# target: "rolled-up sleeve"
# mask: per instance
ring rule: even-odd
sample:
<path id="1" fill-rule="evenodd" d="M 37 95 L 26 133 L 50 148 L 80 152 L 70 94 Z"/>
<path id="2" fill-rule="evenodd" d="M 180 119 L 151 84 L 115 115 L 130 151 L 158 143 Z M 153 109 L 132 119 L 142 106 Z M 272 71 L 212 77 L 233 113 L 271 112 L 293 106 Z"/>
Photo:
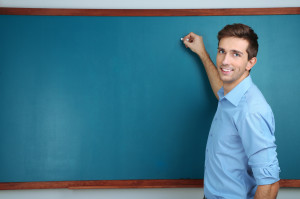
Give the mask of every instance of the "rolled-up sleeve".
<path id="1" fill-rule="evenodd" d="M 243 146 L 248 158 L 248 164 L 252 169 L 253 174 L 257 184 L 260 185 L 272 184 L 280 180 L 279 176 L 280 170 L 278 161 L 277 156 L 274 132 L 275 132 L 275 124 L 274 117 L 272 111 L 267 112 L 249 113 L 244 114 L 244 118 L 238 122 L 237 128 L 241 138 Z"/>

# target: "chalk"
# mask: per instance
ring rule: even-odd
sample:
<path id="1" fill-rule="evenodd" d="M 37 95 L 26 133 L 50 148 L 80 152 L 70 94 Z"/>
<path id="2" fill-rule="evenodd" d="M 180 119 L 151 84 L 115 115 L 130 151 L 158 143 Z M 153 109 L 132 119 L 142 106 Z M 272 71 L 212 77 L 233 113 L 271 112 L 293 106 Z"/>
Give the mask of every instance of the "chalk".
<path id="1" fill-rule="evenodd" d="M 184 38 L 181 38 L 181 42 L 183 39 Z M 189 41 L 189 39 L 185 39 L 188 41 Z"/>

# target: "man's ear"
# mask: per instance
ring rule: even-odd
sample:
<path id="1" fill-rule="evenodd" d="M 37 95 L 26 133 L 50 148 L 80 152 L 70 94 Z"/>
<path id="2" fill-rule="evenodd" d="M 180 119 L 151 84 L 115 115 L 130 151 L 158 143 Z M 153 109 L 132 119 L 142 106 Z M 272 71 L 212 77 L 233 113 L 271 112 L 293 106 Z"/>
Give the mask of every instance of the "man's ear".
<path id="1" fill-rule="evenodd" d="M 257 60 L 257 59 L 258 58 L 254 57 L 249 60 L 248 61 L 246 68 L 247 71 L 248 69 L 248 71 L 256 64 Z"/>

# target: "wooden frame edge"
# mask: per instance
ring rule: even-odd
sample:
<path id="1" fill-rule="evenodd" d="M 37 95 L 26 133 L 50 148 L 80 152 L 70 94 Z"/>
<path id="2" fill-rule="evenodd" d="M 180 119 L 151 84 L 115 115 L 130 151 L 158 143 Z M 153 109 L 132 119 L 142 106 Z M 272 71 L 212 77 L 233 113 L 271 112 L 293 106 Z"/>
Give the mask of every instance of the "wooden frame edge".
<path id="1" fill-rule="evenodd" d="M 14 182 L 0 183 L 0 190 L 13 190 L 36 189 L 112 189 L 135 188 L 202 188 L 204 184 L 203 183 L 203 179 L 188 179 L 184 180 L 107 180 L 85 181 L 64 181 L 42 182 Z M 281 179 L 280 182 L 280 187 L 300 187 L 300 180 Z"/>
<path id="2" fill-rule="evenodd" d="M 297 187 L 300 187 L 300 180 L 292 179 L 282 179 L 278 182 L 280 183 L 280 187 L 295 187 L 293 188 Z"/>
<path id="3" fill-rule="evenodd" d="M 57 189 L 61 188 L 76 189 L 111 189 L 116 188 L 120 189 L 125 188 L 180 188 L 187 187 L 185 188 L 199 187 L 203 187 L 203 180 L 199 179 L 193 180 L 189 179 L 187 180 L 106 180 L 84 181 L 64 181 L 42 182 L 16 182 L 0 183 L 0 190 L 9 190 L 32 189 Z"/>
<path id="4" fill-rule="evenodd" d="M 29 15 L 62 16 L 222 16 L 245 15 L 291 15 L 300 14 L 300 7 L 293 7 L 271 8 L 241 8 L 219 9 L 67 9 L 45 8 L 10 8 L 0 7 L 0 15 Z"/>

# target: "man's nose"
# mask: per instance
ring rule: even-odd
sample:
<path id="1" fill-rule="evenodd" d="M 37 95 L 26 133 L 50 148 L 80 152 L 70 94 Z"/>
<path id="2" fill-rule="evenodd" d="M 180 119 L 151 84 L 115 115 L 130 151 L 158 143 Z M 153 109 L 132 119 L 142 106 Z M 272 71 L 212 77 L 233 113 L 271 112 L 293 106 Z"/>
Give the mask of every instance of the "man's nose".
<path id="1" fill-rule="evenodd" d="M 225 53 L 227 54 L 224 54 L 222 62 L 222 65 L 228 65 L 230 62 L 230 58 L 229 53 Z"/>

